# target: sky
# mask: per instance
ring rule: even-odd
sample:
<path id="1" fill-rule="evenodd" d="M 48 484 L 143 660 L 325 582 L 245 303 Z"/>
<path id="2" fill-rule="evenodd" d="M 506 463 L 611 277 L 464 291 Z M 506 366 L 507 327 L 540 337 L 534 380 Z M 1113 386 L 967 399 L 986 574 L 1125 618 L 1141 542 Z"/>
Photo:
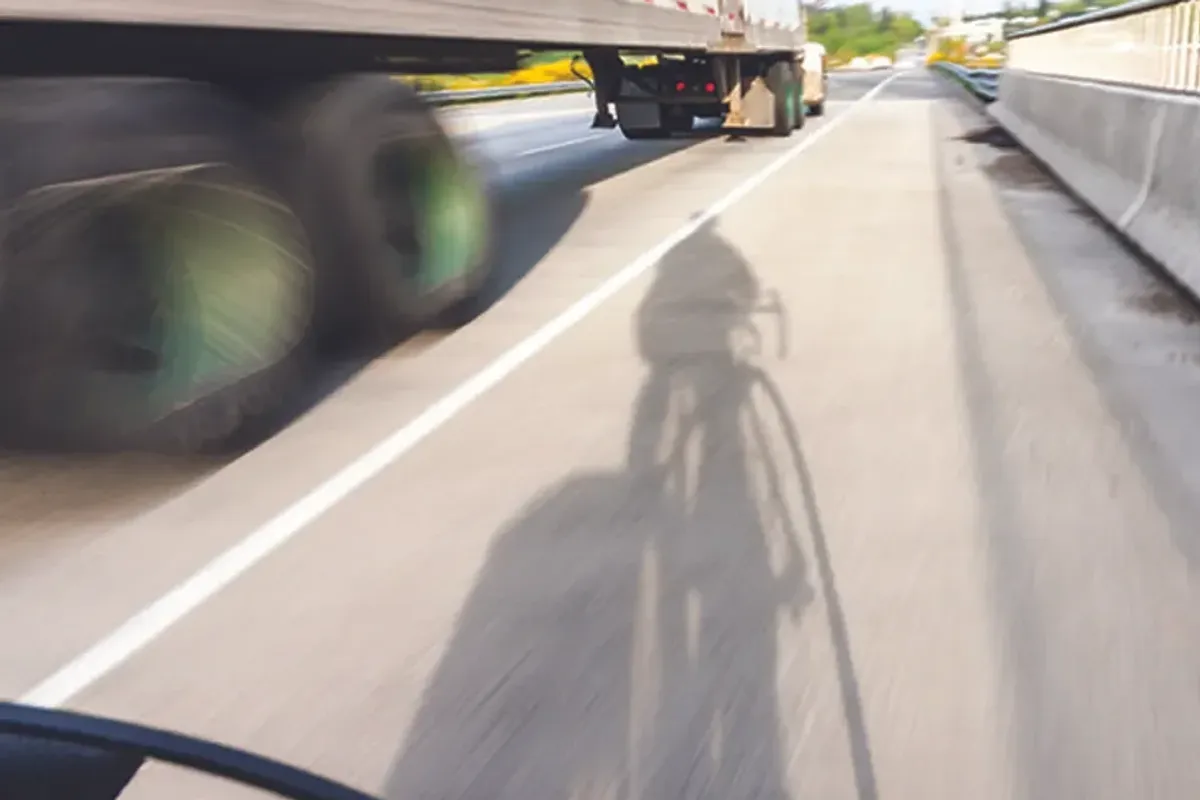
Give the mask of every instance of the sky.
<path id="1" fill-rule="evenodd" d="M 1003 3 L 996 0 L 885 0 L 869 0 L 876 7 L 886 5 L 897 10 L 907 11 L 920 21 L 927 24 L 931 22 L 934 17 L 947 15 L 955 9 L 955 5 L 965 14 L 979 14 L 1002 9 Z M 828 7 L 839 5 L 839 2 L 829 2 Z"/>

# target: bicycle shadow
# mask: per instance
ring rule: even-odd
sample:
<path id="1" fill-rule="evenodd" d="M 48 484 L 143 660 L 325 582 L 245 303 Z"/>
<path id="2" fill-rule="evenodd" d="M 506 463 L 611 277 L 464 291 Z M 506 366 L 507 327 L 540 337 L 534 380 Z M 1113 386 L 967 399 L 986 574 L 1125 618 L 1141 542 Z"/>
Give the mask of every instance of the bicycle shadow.
<path id="1" fill-rule="evenodd" d="M 741 333 L 754 345 L 761 338 L 750 319 L 762 293 L 747 263 L 708 227 L 664 258 L 638 313 L 636 337 L 649 372 L 635 402 L 624 470 L 581 474 L 551 488 L 498 535 L 389 775 L 384 796 L 411 799 L 454 797 L 464 800 L 742 798 L 791 798 L 787 777 L 788 749 L 777 696 L 780 625 L 807 612 L 814 594 L 803 549 L 821 526 L 795 431 L 778 392 L 740 348 Z M 858 797 L 873 800 L 875 794 L 854 683 L 854 710 L 847 709 Z M 821 586 L 828 605 L 837 603 L 830 584 Z M 823 543 L 812 550 L 825 559 Z"/>

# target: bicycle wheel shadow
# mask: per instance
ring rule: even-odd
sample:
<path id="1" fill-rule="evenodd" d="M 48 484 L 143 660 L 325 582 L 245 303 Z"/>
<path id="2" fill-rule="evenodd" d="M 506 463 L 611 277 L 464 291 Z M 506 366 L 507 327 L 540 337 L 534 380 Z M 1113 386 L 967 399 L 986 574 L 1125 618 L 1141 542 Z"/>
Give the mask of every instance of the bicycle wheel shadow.
<path id="1" fill-rule="evenodd" d="M 804 615 L 814 595 L 804 550 L 821 525 L 794 427 L 776 390 L 740 347 L 743 334 L 753 346 L 761 339 L 751 319 L 761 291 L 747 263 L 708 226 L 664 258 L 637 316 L 636 337 L 649 370 L 633 409 L 625 469 L 579 475 L 551 488 L 498 535 L 391 771 L 384 794 L 387 798 L 489 800 L 631 800 L 635 798 L 791 798 L 786 773 L 788 758 L 777 693 L 779 625 Z M 851 732 L 853 760 L 860 800 L 875 798 L 864 733 Z M 862 712 L 847 712 L 853 731 Z"/>

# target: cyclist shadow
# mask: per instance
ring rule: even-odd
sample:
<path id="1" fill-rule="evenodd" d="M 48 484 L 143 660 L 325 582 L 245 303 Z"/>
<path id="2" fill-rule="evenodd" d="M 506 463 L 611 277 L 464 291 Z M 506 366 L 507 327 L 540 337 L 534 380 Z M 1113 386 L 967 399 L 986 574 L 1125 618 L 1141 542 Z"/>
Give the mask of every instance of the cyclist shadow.
<path id="1" fill-rule="evenodd" d="M 664 258 L 638 314 L 636 335 L 649 372 L 635 403 L 624 471 L 578 475 L 551 489 L 498 535 L 387 781 L 386 796 L 405 799 L 553 800 L 715 798 L 790 798 L 777 690 L 779 626 L 805 612 L 812 595 L 801 545 L 814 524 L 815 507 L 792 426 L 778 393 L 740 346 L 760 339 L 751 319 L 761 291 L 747 264 L 715 231 L 705 228 Z"/>

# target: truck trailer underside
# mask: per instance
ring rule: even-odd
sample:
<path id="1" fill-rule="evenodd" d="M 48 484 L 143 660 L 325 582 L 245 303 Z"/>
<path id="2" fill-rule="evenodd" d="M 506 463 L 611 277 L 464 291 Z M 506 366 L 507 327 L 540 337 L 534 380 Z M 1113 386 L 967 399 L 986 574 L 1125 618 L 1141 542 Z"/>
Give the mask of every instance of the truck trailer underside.
<path id="1" fill-rule="evenodd" d="M 780 26 L 770 13 L 756 14 L 758 5 L 775 12 L 773 0 L 681 0 L 683 8 L 674 0 L 170 0 L 4 0 L 0 5 L 0 21 L 176 26 L 191 29 L 215 29 L 360 36 L 431 41 L 512 42 L 524 47 L 547 49 L 587 46 L 627 48 L 704 49 L 720 41 L 723 32 L 735 31 L 753 45 L 781 50 L 794 49 L 795 33 Z"/>
<path id="2" fill-rule="evenodd" d="M 236 439 L 249 423 L 287 403 L 314 352 L 386 347 L 420 326 L 458 324 L 470 317 L 486 278 L 494 230 L 484 183 L 457 151 L 427 103 L 391 74 L 511 69 L 519 49 L 540 46 L 582 48 L 595 76 L 596 126 L 617 127 L 631 140 L 689 131 L 695 118 L 721 118 L 726 125 L 786 135 L 803 123 L 797 31 L 768 29 L 732 0 L 714 1 L 713 13 L 671 11 L 658 0 L 509 0 L 505 2 L 260 0 L 157 3 L 0 0 L 0 435 L 7 444 L 186 451 L 206 450 Z M 637 66 L 622 61 L 621 52 L 655 53 L 658 63 Z"/>

